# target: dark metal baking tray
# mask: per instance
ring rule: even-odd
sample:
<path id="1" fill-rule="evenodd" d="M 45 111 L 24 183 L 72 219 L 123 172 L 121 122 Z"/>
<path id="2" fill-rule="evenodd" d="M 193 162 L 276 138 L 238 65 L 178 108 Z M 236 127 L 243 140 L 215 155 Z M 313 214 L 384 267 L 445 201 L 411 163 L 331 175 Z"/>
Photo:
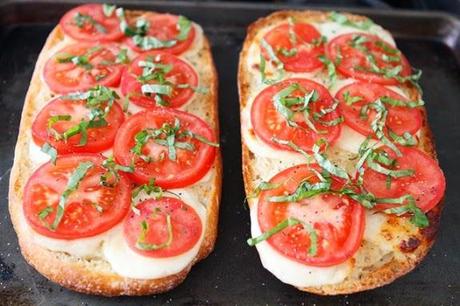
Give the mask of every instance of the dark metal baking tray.
<path id="1" fill-rule="evenodd" d="M 170 292 L 155 296 L 106 298 L 75 293 L 49 282 L 26 263 L 20 254 L 16 238 L 7 211 L 7 194 L 9 173 L 12 164 L 21 110 L 35 62 L 49 32 L 66 10 L 81 2 L 37 1 L 8 1 L 0 4 L 0 254 L 0 305 L 148 305 L 155 304 L 216 305 L 227 304 L 250 305 L 295 304 L 446 305 L 460 304 L 460 209 L 456 207 L 455 200 L 460 198 L 460 98 L 460 22 L 452 16 L 440 13 L 429 13 L 402 11 L 380 11 L 357 9 L 342 9 L 367 15 L 392 32 L 399 46 L 414 66 L 423 69 L 422 84 L 430 122 L 435 136 L 440 162 L 449 182 L 441 227 L 436 244 L 423 263 L 411 273 L 382 288 L 349 296 L 321 297 L 301 292 L 279 281 L 261 266 L 256 250 L 247 246 L 245 242 L 249 234 L 249 214 L 243 203 L 244 196 L 241 172 L 239 116 L 236 76 L 238 57 L 248 24 L 274 10 L 294 7 L 260 4 L 192 2 L 117 2 L 129 8 L 139 8 L 184 14 L 203 25 L 210 40 L 219 75 L 220 90 L 219 98 L 222 150 L 224 158 L 224 179 L 218 239 L 215 250 L 208 258 L 194 267 L 185 282 Z"/>

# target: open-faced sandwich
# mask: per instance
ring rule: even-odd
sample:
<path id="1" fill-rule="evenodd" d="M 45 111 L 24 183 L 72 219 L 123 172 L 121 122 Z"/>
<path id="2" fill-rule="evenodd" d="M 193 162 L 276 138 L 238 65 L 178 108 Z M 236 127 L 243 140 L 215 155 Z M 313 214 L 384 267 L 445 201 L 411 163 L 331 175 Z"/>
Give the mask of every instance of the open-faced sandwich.
<path id="1" fill-rule="evenodd" d="M 111 5 L 89 4 L 77 7 L 67 12 L 49 36 L 38 58 L 24 105 L 10 183 L 9 208 L 23 256 L 36 270 L 54 282 L 77 291 L 103 295 L 139 295 L 163 292 L 171 289 L 183 281 L 193 265 L 212 251 L 216 237 L 221 181 L 221 161 L 218 146 L 217 79 L 209 45 L 201 27 L 183 16 L 144 11 L 127 11 Z"/>
<path id="2" fill-rule="evenodd" d="M 421 72 L 413 69 L 404 55 L 397 47 L 390 33 L 363 16 L 317 11 L 279 11 L 250 25 L 240 57 L 238 80 L 239 84 L 244 177 L 251 218 L 251 238 L 247 242 L 257 248 L 263 266 L 279 279 L 304 291 L 320 294 L 343 294 L 366 290 L 386 284 L 414 269 L 432 246 L 438 226 L 446 182 L 437 160 L 418 81 Z"/>

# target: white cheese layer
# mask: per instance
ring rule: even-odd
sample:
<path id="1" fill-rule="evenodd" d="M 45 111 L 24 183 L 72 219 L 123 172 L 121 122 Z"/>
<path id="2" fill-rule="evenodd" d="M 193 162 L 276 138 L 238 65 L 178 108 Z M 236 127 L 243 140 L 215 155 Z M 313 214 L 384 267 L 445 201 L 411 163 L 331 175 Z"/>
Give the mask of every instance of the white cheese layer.
<path id="1" fill-rule="evenodd" d="M 116 234 L 108 237 L 103 246 L 103 253 L 105 258 L 111 265 L 113 270 L 120 275 L 133 278 L 146 279 L 159 278 L 178 273 L 188 266 L 198 253 L 202 241 L 204 236 L 204 230 L 206 227 L 206 208 L 197 200 L 195 196 L 183 189 L 169 190 L 180 196 L 184 202 L 195 209 L 201 220 L 203 229 L 200 239 L 191 249 L 184 253 L 174 257 L 160 258 L 147 257 L 139 254 L 132 250 L 128 245 L 122 234 L 122 228 L 117 229 Z"/>
<path id="2" fill-rule="evenodd" d="M 22 226 L 27 229 L 28 235 L 33 243 L 50 250 L 58 252 L 62 252 L 88 260 L 102 258 L 107 261 L 115 272 L 122 276 L 127 277 L 145 279 L 155 279 L 178 273 L 189 265 L 198 253 L 201 243 L 203 239 L 206 226 L 206 207 L 197 199 L 196 195 L 184 189 L 174 189 L 170 191 L 180 196 L 181 199 L 195 210 L 201 219 L 203 231 L 199 240 L 189 251 L 174 257 L 164 258 L 157 258 L 142 256 L 131 249 L 127 244 L 123 234 L 123 223 L 117 225 L 110 230 L 92 237 L 70 240 L 49 238 L 36 232 L 29 226 L 24 217 L 21 218 Z"/>
<path id="3" fill-rule="evenodd" d="M 318 286 L 341 283 L 351 272 L 352 266 L 349 261 L 329 267 L 319 267 L 309 266 L 290 259 L 280 253 L 275 249 L 266 241 L 262 241 L 256 245 L 261 261 L 263 266 L 283 282 L 298 287 Z M 253 204 L 250 211 L 251 219 L 251 231 L 252 237 L 256 237 L 262 234 L 259 225 L 257 217 L 257 204 Z"/>
<path id="4" fill-rule="evenodd" d="M 393 46 L 396 45 L 394 40 L 390 33 L 384 29 L 380 26 L 375 24 L 370 26 L 369 30 L 362 30 L 354 27 L 343 25 L 335 22 L 329 21 L 331 22 L 324 22 L 312 23 L 321 34 L 327 38 L 327 43 L 336 37 L 344 34 L 355 33 L 362 33 L 373 34 L 377 36 L 381 39 Z"/>

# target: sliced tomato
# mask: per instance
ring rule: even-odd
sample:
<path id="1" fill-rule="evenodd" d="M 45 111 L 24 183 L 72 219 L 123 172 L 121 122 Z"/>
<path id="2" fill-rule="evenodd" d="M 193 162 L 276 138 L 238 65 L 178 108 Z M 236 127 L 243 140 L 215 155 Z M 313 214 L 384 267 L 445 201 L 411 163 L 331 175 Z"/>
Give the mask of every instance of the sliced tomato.
<path id="1" fill-rule="evenodd" d="M 179 33 L 179 16 L 170 14 L 160 14 L 148 13 L 141 18 L 145 20 L 149 23 L 149 27 L 147 31 L 147 36 L 151 36 L 161 41 L 170 41 L 175 40 L 176 42 L 173 46 L 155 49 L 167 52 L 173 54 L 180 54 L 186 51 L 194 41 L 196 33 L 194 26 L 192 25 L 185 40 L 176 40 Z M 127 41 L 128 45 L 136 52 L 144 52 L 154 50 L 152 49 L 144 49 L 135 44 L 132 38 L 128 38 Z"/>
<path id="2" fill-rule="evenodd" d="M 299 165 L 282 171 L 271 179 L 269 183 L 280 184 L 278 188 L 265 191 L 261 193 L 258 204 L 258 220 L 261 231 L 265 233 L 288 218 L 295 218 L 303 223 L 286 228 L 268 239 L 268 243 L 280 253 L 291 259 L 307 265 L 316 266 L 331 266 L 343 262 L 352 256 L 360 246 L 364 232 L 365 224 L 365 212 L 362 206 L 347 196 L 329 193 L 325 193 L 295 202 L 271 202 L 270 198 L 274 196 L 280 196 L 294 193 L 301 182 L 307 181 L 313 184 L 318 182 L 318 178 L 311 169 L 320 170 L 317 165 Z M 308 230 L 304 224 L 309 224 L 317 234 L 317 254 L 309 254 L 309 250 L 312 244 Z M 337 190 L 344 184 L 339 178 L 333 178 L 331 190 Z"/>
<path id="3" fill-rule="evenodd" d="M 65 34 L 76 40 L 91 42 L 107 42 L 116 41 L 122 38 L 123 34 L 120 29 L 120 23 L 114 11 L 109 17 L 104 14 L 102 5 L 98 4 L 86 4 L 74 8 L 66 13 L 60 20 L 60 25 Z"/>
<path id="4" fill-rule="evenodd" d="M 410 75 L 411 71 L 410 64 L 402 53 L 397 49 L 375 35 L 359 33 L 350 33 L 338 36 L 329 42 L 326 47 L 326 53 L 331 60 L 335 63 L 338 71 L 346 76 L 354 78 L 359 80 L 387 85 L 395 85 L 400 83 L 393 77 L 387 77 L 383 71 L 390 71 L 400 65 L 400 70 L 397 76 L 404 77 Z M 380 72 L 373 71 L 369 57 L 373 57 Z M 358 43 L 360 47 L 354 46 L 353 40 L 358 38 L 365 42 Z"/>
<path id="5" fill-rule="evenodd" d="M 106 45 L 96 44 L 80 43 L 65 47 L 52 56 L 47 62 L 44 69 L 44 75 L 45 81 L 52 91 L 56 93 L 66 93 L 86 90 L 96 85 L 101 85 L 111 87 L 115 87 L 119 85 L 120 80 L 123 68 L 123 65 L 115 63 L 119 48 L 114 45 Z M 71 61 L 71 57 L 81 56 L 82 61 L 88 60 L 87 66 L 81 61 L 79 65 Z"/>
<path id="6" fill-rule="evenodd" d="M 132 211 L 125 220 L 124 225 L 124 236 L 130 248 L 143 256 L 160 258 L 177 256 L 190 250 L 200 239 L 202 232 L 202 222 L 195 209 L 177 198 L 163 197 L 157 200 L 151 199 L 142 202 L 135 206 L 141 213 L 137 214 Z M 168 215 L 170 219 L 171 231 L 168 230 Z M 143 244 L 140 247 L 139 242 Z"/>
<path id="7" fill-rule="evenodd" d="M 204 143 L 194 138 L 177 136 L 187 130 L 212 142 L 216 139 L 210 127 L 201 119 L 188 113 L 176 110 L 164 108 L 158 108 L 153 110 L 140 112 L 127 119 L 118 131 L 114 145 L 114 156 L 120 164 L 128 166 L 134 161 L 135 171 L 131 176 L 137 183 L 146 183 L 155 178 L 156 184 L 164 188 L 174 188 L 183 187 L 194 183 L 204 176 L 213 164 L 216 153 L 215 147 Z M 147 129 L 160 129 L 165 123 L 174 126 L 176 118 L 180 123 L 180 129 L 176 136 L 176 141 L 189 143 L 193 146 L 192 150 L 176 148 L 176 160 L 170 159 L 168 147 L 161 145 L 150 139 L 142 148 L 142 155 L 147 156 L 152 160 L 146 160 L 132 152 L 135 143 L 135 138 L 138 133 Z"/>
<path id="8" fill-rule="evenodd" d="M 60 239 L 75 239 L 93 236 L 105 232 L 121 221 L 129 210 L 131 202 L 131 187 L 129 179 L 121 172 L 119 182 L 113 187 L 105 187 L 100 184 L 100 178 L 106 171 L 102 166 L 103 156 L 96 154 L 76 154 L 58 157 L 55 166 L 50 162 L 43 165 L 35 171 L 28 181 L 24 189 L 23 208 L 26 219 L 30 226 L 39 233 L 48 237 Z M 93 167 L 89 169 L 76 190 L 71 192 L 65 205 L 63 217 L 55 230 L 49 228 L 54 222 L 60 197 L 66 189 L 70 176 L 82 162 L 93 162 Z"/>
<path id="9" fill-rule="evenodd" d="M 165 102 L 167 106 L 175 108 L 179 107 L 188 102 L 194 96 L 194 90 L 198 85 L 198 77 L 194 69 L 184 61 L 173 55 L 163 52 L 150 52 L 139 55 L 125 71 L 122 76 L 121 89 L 123 95 L 128 96 L 130 101 L 139 106 L 147 108 L 153 108 L 159 105 L 156 101 L 157 94 L 151 94 L 147 95 L 143 94 L 141 88 L 143 84 L 158 84 L 159 80 L 140 81 L 138 78 L 142 76 L 144 68 L 138 64 L 148 60 L 156 64 L 171 66 L 169 67 L 172 69 L 162 75 L 165 77 L 164 84 L 172 87 L 172 91 L 170 95 L 161 95 L 161 99 Z"/>
<path id="10" fill-rule="evenodd" d="M 386 97 L 407 102 L 410 100 L 393 91 L 381 85 L 361 82 L 357 82 L 346 86 L 336 93 L 336 97 L 340 102 L 339 106 L 341 113 L 344 117 L 345 123 L 358 132 L 366 136 L 370 135 L 375 136 L 370 124 L 375 120 L 376 111 L 371 107 L 367 113 L 367 118 L 360 116 L 361 108 L 366 105 L 375 102 L 378 98 Z M 402 135 L 407 132 L 413 135 L 421 128 L 422 122 L 422 114 L 419 108 L 397 107 L 385 104 L 388 113 L 385 126 L 398 135 Z M 360 100 L 348 105 L 345 97 L 348 95 L 352 97 L 360 98 Z"/>
<path id="11" fill-rule="evenodd" d="M 386 175 L 379 173 L 367 167 L 363 177 L 364 180 L 363 185 L 365 189 L 373 194 L 378 198 L 397 198 L 408 194 L 413 196 L 416 201 L 416 205 L 425 212 L 427 212 L 437 205 L 443 197 L 446 187 L 446 183 L 444 175 L 437 162 L 425 153 L 415 148 L 399 147 L 402 156 L 398 157 L 393 151 L 388 148 L 384 148 L 391 158 L 396 159 L 394 170 L 410 169 L 414 171 L 414 175 L 391 179 L 391 184 L 388 186 Z M 396 205 L 386 205 L 380 204 L 378 209 L 394 207 Z"/>
<path id="12" fill-rule="evenodd" d="M 321 85 L 308 79 L 292 78 L 270 86 L 263 90 L 255 99 L 251 109 L 251 121 L 256 135 L 266 143 L 275 148 L 285 150 L 294 150 L 291 148 L 273 141 L 274 137 L 280 140 L 290 141 L 306 151 L 311 151 L 314 144 L 321 139 L 325 139 L 329 144 L 333 144 L 340 133 L 340 125 L 326 126 L 314 120 L 312 114 L 319 112 L 323 109 L 331 108 L 334 102 L 327 89 Z M 296 90 L 292 95 L 296 97 L 303 96 L 308 92 L 315 90 L 319 96 L 318 100 L 309 104 L 310 112 L 310 120 L 314 125 L 318 133 L 312 130 L 306 123 L 304 117 L 300 113 L 293 119 L 299 127 L 295 127 L 289 126 L 287 120 L 276 110 L 273 99 L 278 92 L 290 86 L 292 84 L 299 84 L 303 90 Z M 334 110 L 320 119 L 329 122 L 340 117 L 338 110 Z"/>
<path id="13" fill-rule="evenodd" d="M 285 24 L 279 25 L 268 32 L 264 37 L 265 40 L 271 47 L 274 50 L 275 54 L 284 65 L 285 70 L 296 72 L 308 72 L 323 66 L 318 57 L 324 53 L 324 45 L 321 40 L 321 35 L 312 25 L 305 23 L 294 23 L 293 25 Z M 262 53 L 267 60 L 270 60 L 270 57 L 266 50 L 262 48 Z"/>
<path id="14" fill-rule="evenodd" d="M 50 143 L 61 154 L 82 152 L 95 153 L 103 151 L 111 147 L 114 141 L 116 133 L 124 120 L 124 114 L 119 104 L 114 102 L 109 112 L 105 118 L 107 125 L 98 127 L 87 127 L 87 142 L 83 145 L 80 144 L 82 134 L 79 133 L 67 139 L 56 139 L 56 133 L 61 135 L 67 130 L 80 124 L 82 120 L 89 121 L 90 109 L 86 107 L 86 101 L 80 100 L 69 100 L 64 97 L 54 99 L 45 106 L 36 117 L 32 125 L 32 134 L 34 141 L 37 145 L 41 146 L 46 142 Z M 52 116 L 66 115 L 70 116 L 70 120 L 66 121 L 58 121 L 50 127 L 49 123 Z"/>

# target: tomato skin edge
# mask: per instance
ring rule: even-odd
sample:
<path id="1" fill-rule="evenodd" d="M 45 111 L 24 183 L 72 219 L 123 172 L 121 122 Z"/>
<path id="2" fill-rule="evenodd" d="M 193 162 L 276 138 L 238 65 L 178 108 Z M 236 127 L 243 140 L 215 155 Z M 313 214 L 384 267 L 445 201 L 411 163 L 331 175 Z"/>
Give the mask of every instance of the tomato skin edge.
<path id="1" fill-rule="evenodd" d="M 132 130 L 132 127 L 135 123 L 134 120 L 143 116 L 154 116 L 155 113 L 171 115 L 172 114 L 180 118 L 181 115 L 197 122 L 208 130 L 211 136 L 210 141 L 217 141 L 217 137 L 209 124 L 208 124 L 202 119 L 190 113 L 175 109 L 159 107 L 149 110 L 140 111 L 125 121 L 119 129 L 115 138 L 116 139 L 124 138 L 128 136 L 129 131 L 125 131 L 126 126 L 130 125 Z M 217 156 L 217 148 L 210 145 L 207 149 L 209 153 L 203 161 L 202 160 L 203 165 L 200 169 L 199 174 L 189 174 L 186 179 L 181 178 L 180 180 L 177 179 L 173 181 L 169 180 L 163 180 L 159 177 L 156 178 L 156 184 L 163 188 L 169 189 L 172 188 L 182 188 L 194 184 L 206 176 L 214 164 Z M 114 156 L 118 163 L 129 167 L 130 162 L 123 153 L 125 151 L 120 141 L 115 141 L 113 148 L 114 152 Z M 139 184 L 145 184 L 149 182 L 151 178 L 134 172 L 126 174 L 131 178 L 131 180 Z"/>
<path id="2" fill-rule="evenodd" d="M 110 38 L 98 38 L 100 39 L 85 38 L 84 35 L 76 35 L 70 32 L 72 32 L 65 24 L 66 21 L 71 18 L 70 14 L 78 13 L 82 9 L 97 9 L 101 8 L 102 11 L 102 5 L 97 3 L 87 3 L 89 4 L 84 4 L 73 8 L 67 11 L 61 18 L 59 22 L 60 29 L 66 34 L 77 41 L 84 42 L 96 42 L 103 43 L 118 42 L 122 40 L 124 35 L 118 28 L 118 33 L 112 34 Z"/>
<path id="3" fill-rule="evenodd" d="M 90 238 L 106 232 L 121 222 L 130 208 L 131 198 L 131 184 L 128 177 L 125 173 L 119 172 L 120 178 L 120 185 L 123 190 L 122 194 L 124 197 L 120 199 L 126 202 L 122 211 L 120 211 L 118 217 L 107 224 L 105 226 L 87 234 L 76 236 L 71 234 L 65 235 L 58 233 L 58 230 L 52 231 L 36 224 L 29 219 L 29 214 L 25 207 L 26 201 L 28 201 L 29 190 L 34 178 L 40 174 L 46 167 L 53 166 L 51 160 L 39 166 L 32 174 L 25 185 L 23 199 L 21 205 L 22 213 L 28 225 L 37 233 L 49 238 L 71 241 L 84 238 Z M 105 157 L 101 154 L 93 153 L 80 153 L 82 154 L 58 156 L 58 163 L 60 159 L 73 159 L 77 160 L 85 159 L 93 162 L 100 166 Z"/>
<path id="4" fill-rule="evenodd" d="M 308 262 L 285 254 L 272 244 L 272 240 L 273 236 L 265 241 L 281 255 L 289 259 L 300 263 L 307 266 L 324 267 L 333 266 L 344 262 L 354 256 L 360 247 L 363 240 L 366 223 L 365 208 L 360 204 L 345 196 L 352 203 L 353 207 L 351 214 L 351 221 L 353 224 L 349 233 L 348 236 L 353 236 L 354 239 L 347 238 L 348 243 L 343 247 L 348 247 L 345 254 L 334 255 L 337 257 L 335 258 L 329 258 L 329 260 L 321 259 L 323 260 L 313 258 Z M 283 170 L 272 177 L 269 181 L 271 183 L 281 183 L 277 180 L 282 180 L 283 176 L 287 175 L 292 171 L 299 171 L 297 172 L 305 171 L 306 165 L 298 165 Z M 272 190 L 262 191 L 258 198 L 257 209 L 257 221 L 261 232 L 264 232 L 262 222 L 260 215 L 262 208 L 260 207 L 262 199 L 272 192 L 282 187 L 279 187 Z M 280 205 L 283 203 L 273 203 L 270 205 Z M 341 179 L 337 178 L 337 182 L 341 182 L 343 183 Z M 316 164 L 311 164 L 310 166 L 316 167 Z M 278 235 L 282 232 L 280 232 L 274 235 Z M 261 204 L 266 205 L 266 202 Z M 335 181 L 335 176 L 333 181 Z"/>

